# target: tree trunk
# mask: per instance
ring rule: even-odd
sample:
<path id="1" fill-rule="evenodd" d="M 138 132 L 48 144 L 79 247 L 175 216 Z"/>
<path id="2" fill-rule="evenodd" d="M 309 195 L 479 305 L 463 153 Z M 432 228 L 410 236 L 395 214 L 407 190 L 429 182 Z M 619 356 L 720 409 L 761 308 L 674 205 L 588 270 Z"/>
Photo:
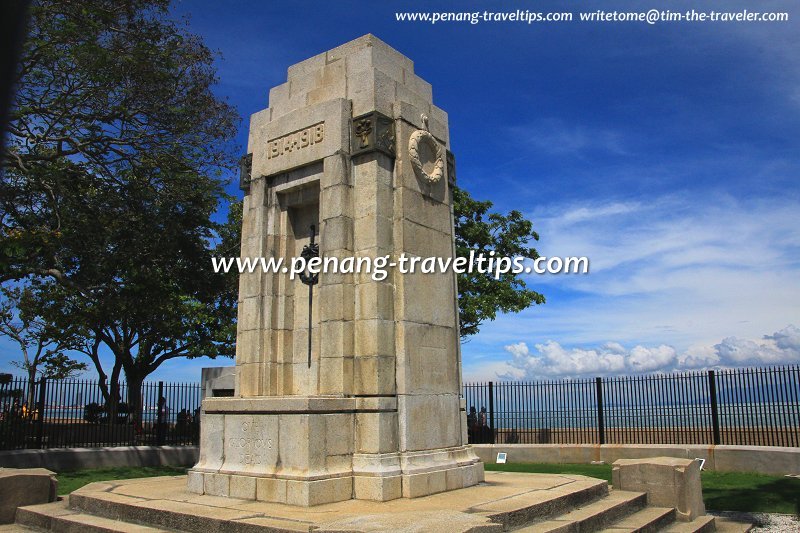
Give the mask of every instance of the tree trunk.
<path id="1" fill-rule="evenodd" d="M 109 418 L 112 423 L 117 423 L 117 420 L 119 404 L 121 402 L 120 387 L 119 381 L 112 379 L 109 384 L 108 399 L 106 404 L 106 408 Z"/>
<path id="2" fill-rule="evenodd" d="M 26 402 L 27 404 L 28 412 L 32 412 L 35 407 L 36 403 L 35 385 L 36 381 L 36 374 L 37 370 L 35 366 L 29 364 L 27 369 L 28 379 L 27 398 Z"/>
<path id="3" fill-rule="evenodd" d="M 107 381 L 107 376 L 104 371 L 99 358 L 98 349 L 100 342 L 96 340 L 93 346 L 91 352 L 83 351 L 87 354 L 94 365 L 98 376 L 98 383 L 103 399 L 103 403 L 106 407 L 110 405 L 110 397 L 111 397 Z"/>
<path id="4" fill-rule="evenodd" d="M 109 419 L 113 423 L 118 423 L 119 404 L 122 400 L 121 396 L 119 378 L 121 371 L 121 363 L 115 362 L 106 390 L 104 394 L 105 398 L 105 404 Z M 103 386 L 101 385 L 101 391 Z"/>
<path id="5" fill-rule="evenodd" d="M 130 372 L 126 370 L 126 377 L 128 389 L 127 396 L 130 419 L 134 429 L 134 438 L 139 442 L 143 434 L 142 417 L 142 412 L 143 408 L 142 401 L 142 388 L 144 377 L 137 372 Z M 139 444 L 140 442 L 134 443 Z"/>

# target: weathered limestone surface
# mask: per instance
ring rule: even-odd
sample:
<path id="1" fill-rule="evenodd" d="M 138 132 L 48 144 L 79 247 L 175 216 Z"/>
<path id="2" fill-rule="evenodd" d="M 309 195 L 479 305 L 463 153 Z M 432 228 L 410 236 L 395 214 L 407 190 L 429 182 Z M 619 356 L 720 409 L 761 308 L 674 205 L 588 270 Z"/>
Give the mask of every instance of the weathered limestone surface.
<path id="1" fill-rule="evenodd" d="M 465 412 L 460 398 L 461 372 L 455 274 L 404 274 L 387 266 L 384 277 L 370 272 L 321 273 L 314 288 L 309 324 L 309 287 L 283 273 L 266 273 L 258 269 L 240 276 L 235 387 L 235 397 L 204 400 L 200 460 L 188 477 L 191 492 L 308 505 L 354 498 L 380 501 L 425 495 L 470 486 L 483 480 L 483 466 L 466 443 Z M 451 176 L 447 114 L 432 104 L 432 86 L 414 74 L 412 61 L 369 34 L 288 68 L 287 82 L 270 90 L 268 108 L 252 115 L 248 151 L 251 161 L 243 210 L 242 257 L 283 259 L 286 265 L 310 243 L 309 226 L 315 225 L 321 258 L 384 257 L 452 257 L 454 253 Z"/>
<path id="2" fill-rule="evenodd" d="M 612 483 L 615 489 L 627 491 L 647 492 L 648 504 L 660 507 L 672 507 L 676 509 L 678 520 L 691 521 L 705 514 L 701 483 L 699 462 L 693 460 L 668 457 L 658 457 L 646 459 L 623 459 L 613 462 Z"/>
<path id="3" fill-rule="evenodd" d="M 55 501 L 57 493 L 57 483 L 54 472 L 41 468 L 18 469 L 0 468 L 0 524 L 6 524 L 14 522 L 17 507 L 51 502 Z"/>

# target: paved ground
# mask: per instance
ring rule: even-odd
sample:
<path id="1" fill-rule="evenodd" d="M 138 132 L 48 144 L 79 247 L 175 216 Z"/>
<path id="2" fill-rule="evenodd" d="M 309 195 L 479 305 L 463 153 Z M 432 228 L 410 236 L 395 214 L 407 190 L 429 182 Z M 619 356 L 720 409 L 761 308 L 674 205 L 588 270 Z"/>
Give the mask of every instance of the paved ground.
<path id="1" fill-rule="evenodd" d="M 443 513 L 447 514 L 446 521 L 453 531 L 491 523 L 487 515 L 513 510 L 532 504 L 553 500 L 575 491 L 606 483 L 599 480 L 577 475 L 536 475 L 502 472 L 486 472 L 487 483 L 475 487 L 437 494 L 412 500 L 403 498 L 387 502 L 351 500 L 307 508 L 300 508 L 287 505 L 194 494 L 186 491 L 186 476 L 135 479 L 90 484 L 74 493 L 109 501 L 141 507 L 162 509 L 199 516 L 206 516 L 246 523 L 285 526 L 293 522 L 305 530 L 312 523 L 332 529 L 346 529 L 348 525 L 364 527 L 375 531 L 398 530 L 424 530 L 429 520 L 442 524 Z"/>
<path id="2" fill-rule="evenodd" d="M 567 513 L 575 509 L 575 495 L 584 494 L 582 501 L 596 501 L 584 507 L 588 513 L 592 508 L 614 506 L 614 495 L 623 496 L 628 493 L 616 492 L 606 498 L 607 486 L 605 481 L 577 475 L 486 472 L 486 482 L 478 486 L 414 499 L 400 499 L 388 502 L 375 502 L 352 500 L 306 508 L 301 508 L 287 505 L 194 494 L 186 491 L 186 476 L 148 478 L 92 483 L 72 493 L 81 507 L 92 512 L 106 510 L 102 515 L 118 519 L 152 523 L 153 512 L 162 517 L 159 527 L 172 530 L 186 526 L 193 531 L 207 531 L 223 521 L 229 530 L 252 529 L 253 525 L 266 526 L 283 531 L 333 531 L 354 530 L 370 532 L 389 531 L 408 533 L 426 532 L 495 531 L 503 528 L 491 518 L 510 525 L 523 509 L 545 509 L 549 515 Z M 718 520 L 718 533 L 743 533 L 748 526 L 731 521 L 742 517 L 732 516 L 727 520 Z M 773 528 L 763 532 L 798 532 L 797 524 L 785 517 L 775 522 L 760 521 Z M 42 505 L 54 507 L 55 516 L 66 513 L 75 518 L 80 518 L 66 507 L 67 502 Z M 0 527 L 0 533 L 27 531 L 10 525 Z"/>

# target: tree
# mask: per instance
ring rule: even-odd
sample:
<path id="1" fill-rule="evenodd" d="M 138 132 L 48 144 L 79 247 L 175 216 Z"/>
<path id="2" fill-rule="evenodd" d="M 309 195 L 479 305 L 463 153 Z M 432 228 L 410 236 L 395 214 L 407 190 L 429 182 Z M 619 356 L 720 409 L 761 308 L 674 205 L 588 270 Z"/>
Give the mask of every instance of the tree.
<path id="1" fill-rule="evenodd" d="M 468 257 L 471 249 L 488 257 L 491 250 L 501 257 L 513 257 L 520 256 L 532 259 L 539 257 L 535 248 L 529 246 L 530 240 L 538 240 L 539 236 L 532 228 L 532 223 L 524 218 L 519 211 L 513 210 L 506 215 L 490 212 L 492 201 L 475 201 L 465 189 L 454 187 L 453 191 L 456 255 L 460 257 Z M 535 304 L 545 303 L 544 296 L 528 288 L 522 276 L 509 272 L 496 278 L 490 273 L 481 274 L 476 270 L 471 273 L 458 274 L 458 296 L 461 334 L 462 338 L 476 334 L 483 323 L 488 320 L 494 320 L 498 312 L 519 312 Z"/>
<path id="2" fill-rule="evenodd" d="M 11 363 L 26 372 L 28 380 L 28 404 L 32 405 L 35 400 L 33 396 L 34 384 L 38 377 L 57 379 L 66 379 L 86 369 L 87 365 L 71 358 L 62 352 L 72 348 L 76 338 L 67 335 L 37 314 L 30 288 L 4 287 L 0 290 L 3 298 L 0 302 L 0 334 L 9 338 L 19 346 L 22 357 L 22 361 L 15 361 Z"/>
<path id="3" fill-rule="evenodd" d="M 71 282 L 89 290 L 74 291 L 69 285 L 51 284 L 42 287 L 36 294 L 40 312 L 63 332 L 84 339 L 79 349 L 92 360 L 101 378 L 106 378 L 98 353 L 102 344 L 115 355 L 108 390 L 103 392 L 112 406 L 119 398 L 118 377 L 123 370 L 128 384 L 128 404 L 135 419 L 141 406 L 140 389 L 144 379 L 166 361 L 179 357 L 232 355 L 235 336 L 235 292 L 231 295 L 228 277 L 213 272 L 210 268 L 218 226 L 210 220 L 221 198 L 220 183 L 195 176 L 171 176 L 166 180 L 144 183 L 136 179 L 126 179 L 124 187 L 96 188 L 85 206 L 79 203 L 80 194 L 61 203 L 65 213 L 70 213 L 70 231 L 76 231 L 75 235 L 65 235 L 61 241 L 74 243 L 61 251 L 75 267 L 69 270 Z"/>
<path id="4" fill-rule="evenodd" d="M 208 269 L 218 226 L 210 219 L 224 195 L 220 175 L 234 166 L 232 139 L 238 118 L 233 108 L 212 93 L 216 77 L 212 53 L 199 38 L 169 19 L 169 0 L 43 0 L 32 5 L 29 38 L 25 45 L 10 122 L 8 148 L 2 156 L 5 168 L 0 187 L 0 281 L 51 278 L 55 283 L 35 286 L 38 310 L 65 334 L 80 337 L 79 349 L 91 358 L 101 378 L 106 378 L 98 353 L 105 345 L 115 356 L 106 401 L 117 402 L 119 373 L 124 370 L 129 386 L 129 402 L 135 417 L 141 407 L 140 386 L 144 378 L 169 358 L 232 355 L 234 313 L 224 277 Z"/>
<path id="5" fill-rule="evenodd" d="M 0 217 L 2 237 L 0 281 L 22 278 L 32 274 L 48 276 L 70 286 L 69 266 L 60 255 L 65 220 L 59 204 L 66 190 L 79 184 L 89 191 L 95 186 L 116 184 L 135 177 L 144 180 L 172 174 L 208 174 L 233 164 L 231 146 L 226 142 L 234 133 L 237 116 L 230 106 L 215 96 L 211 89 L 216 80 L 212 54 L 197 36 L 192 35 L 168 19 L 169 0 L 43 0 L 32 5 L 29 36 L 18 73 L 16 101 L 10 115 L 8 147 L 3 154 L 4 174 L 0 191 Z M 90 290 L 73 284 L 70 288 Z"/>

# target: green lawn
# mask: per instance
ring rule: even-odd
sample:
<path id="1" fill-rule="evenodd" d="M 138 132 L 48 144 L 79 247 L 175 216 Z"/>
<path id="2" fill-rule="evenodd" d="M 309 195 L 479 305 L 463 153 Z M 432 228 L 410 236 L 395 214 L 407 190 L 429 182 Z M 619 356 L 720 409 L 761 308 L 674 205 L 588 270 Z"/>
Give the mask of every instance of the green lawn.
<path id="1" fill-rule="evenodd" d="M 782 513 L 787 514 L 800 514 L 800 479 L 751 473 L 735 473 L 702 471 L 702 479 L 704 499 L 707 509 L 717 511 L 736 511 Z M 579 474 L 611 481 L 611 465 L 557 464 L 530 464 L 517 463 L 504 465 L 484 464 L 487 471 L 504 471 L 538 473 L 554 473 Z"/>
<path id="2" fill-rule="evenodd" d="M 518 463 L 494 464 L 484 463 L 485 470 L 490 471 L 502 471 L 534 473 L 573 474 L 582 475 L 605 480 L 611 483 L 611 473 L 612 469 L 610 465 L 574 464 L 550 464 Z"/>
<path id="3" fill-rule="evenodd" d="M 65 495 L 92 482 L 101 481 L 127 479 L 161 476 L 185 475 L 187 469 L 183 467 L 160 466 L 162 467 L 119 467 L 98 469 L 67 472 L 62 472 L 57 475 L 58 483 L 58 491 L 59 495 Z"/>

